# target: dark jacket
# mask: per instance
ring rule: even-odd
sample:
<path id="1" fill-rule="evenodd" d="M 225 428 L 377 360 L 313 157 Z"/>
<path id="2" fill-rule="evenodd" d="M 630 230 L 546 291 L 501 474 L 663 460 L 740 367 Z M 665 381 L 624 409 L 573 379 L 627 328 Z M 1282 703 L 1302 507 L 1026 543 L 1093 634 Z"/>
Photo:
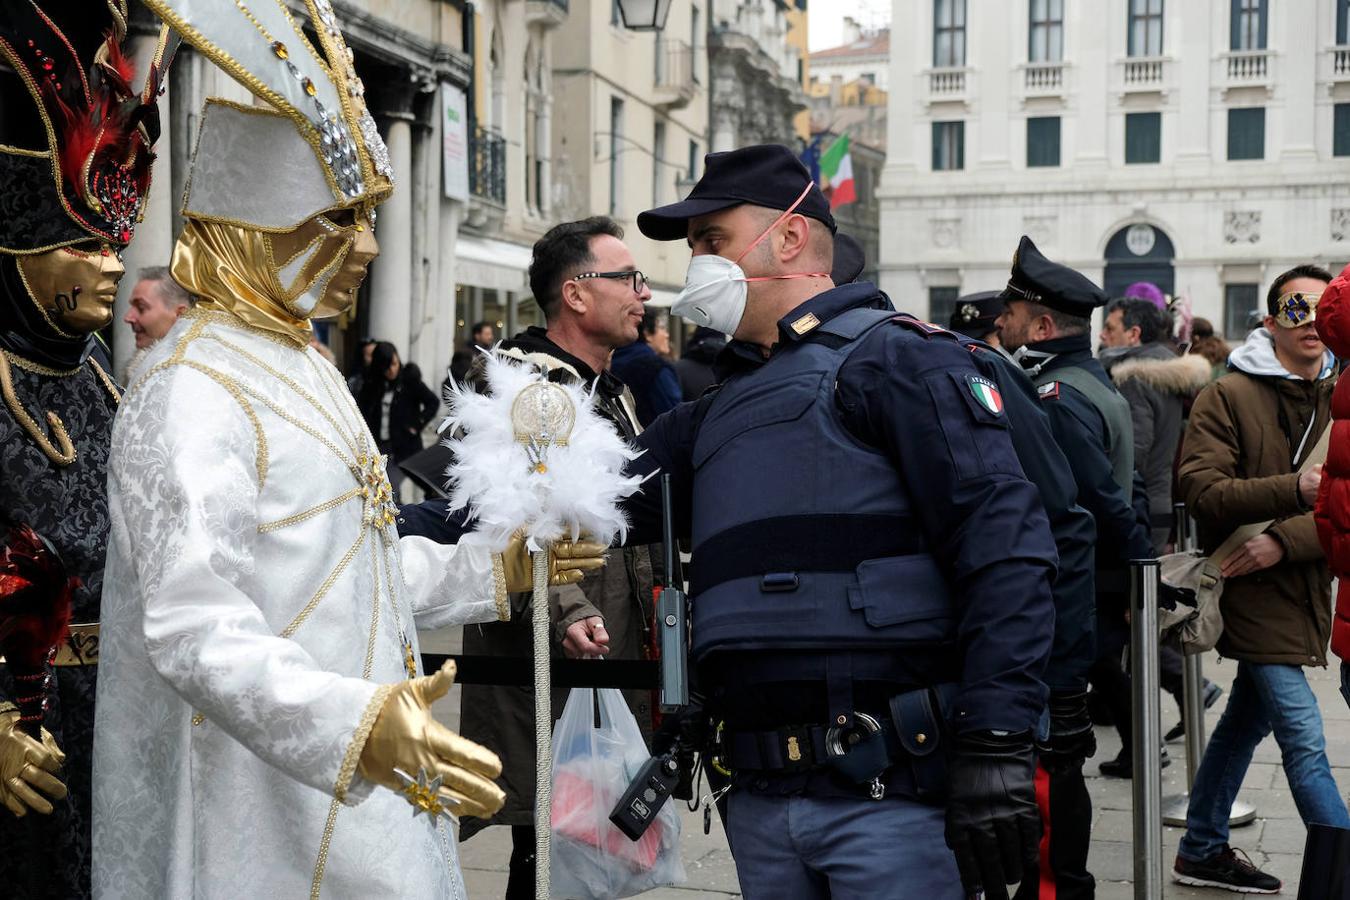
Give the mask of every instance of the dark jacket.
<path id="1" fill-rule="evenodd" d="M 720 333 L 700 326 L 686 346 L 682 358 L 673 364 L 679 381 L 683 400 L 688 401 L 695 400 L 718 381 L 714 364 L 718 355 L 727 345 L 726 337 Z"/>
<path id="2" fill-rule="evenodd" d="M 1123 491 L 1114 478 L 1105 422 L 1101 414 L 1085 395 L 1065 382 L 1053 382 L 1038 389 L 1042 407 L 1049 416 L 1052 433 L 1069 461 L 1078 490 L 1078 502 L 1094 516 L 1097 534 L 1096 569 L 1098 595 L 1112 598 L 1110 604 L 1119 605 L 1126 588 L 1126 571 L 1129 560 L 1153 557 L 1151 538 L 1136 514 L 1131 493 Z M 1084 369 L 1109 386 L 1110 380 L 1100 365 L 1092 356 L 1089 335 L 1083 334 L 1046 341 L 1033 346 L 1034 350 L 1056 354 L 1041 366 L 1046 374 L 1072 366 Z"/>
<path id="3" fill-rule="evenodd" d="M 614 375 L 628 387 L 635 401 L 638 424 L 644 427 L 652 422 L 656 417 L 672 408 L 681 401 L 681 390 L 674 368 L 670 362 L 663 358 L 645 341 L 639 340 L 628 346 L 617 349 L 613 353 L 610 368 Z"/>
<path id="4" fill-rule="evenodd" d="M 1337 385 L 1332 398 L 1332 432 L 1315 514 L 1320 541 L 1327 556 L 1331 572 L 1339 580 L 1331 642 L 1332 650 L 1343 660 L 1350 660 L 1350 588 L 1345 585 L 1350 575 L 1350 379 Z M 1350 265 L 1323 292 L 1318 305 L 1316 323 L 1317 331 L 1328 348 L 1340 358 L 1350 357 Z"/>
<path id="5" fill-rule="evenodd" d="M 1050 584 L 1057 556 L 1039 496 L 1022 472 L 1003 417 L 982 412 L 971 386 L 992 372 L 949 333 L 898 315 L 893 323 L 870 330 L 838 371 L 836 397 L 841 423 L 855 440 L 892 458 L 915 511 L 914 536 L 930 546 L 955 601 L 961 653 L 918 646 L 894 658 L 896 667 L 908 667 L 905 682 L 926 685 L 952 671 L 962 687 L 951 707 L 957 733 L 994 729 L 1020 732 L 1036 727 L 1045 705 L 1044 669 L 1051 648 L 1053 612 Z M 659 417 L 637 442 L 648 451 L 630 467 L 636 475 L 659 471 L 671 473 L 677 533 L 687 537 L 691 532 L 695 469 L 693 449 L 703 421 L 718 402 L 718 390 Z M 750 697 L 763 697 L 762 719 L 778 711 L 809 717 L 783 721 L 812 722 L 826 705 L 824 683 L 810 654 L 783 653 L 785 664 L 795 665 L 791 684 L 704 683 L 710 694 L 736 694 L 743 709 Z M 822 324 L 854 307 L 890 308 L 890 300 L 869 283 L 843 285 L 812 298 L 780 320 L 774 354 L 791 353 L 799 342 L 830 339 L 813 328 L 800 333 L 790 326 L 809 315 Z M 652 540 L 661 532 L 659 492 L 647 491 L 624 502 L 633 522 L 632 540 Z M 757 350 L 743 347 L 746 366 L 731 378 L 755 378 Z M 793 452 L 810 453 L 810 434 Z M 771 458 L 756 478 L 772 478 Z M 776 487 L 790 498 L 795 485 L 783 484 Z M 699 560 L 694 556 L 692 578 L 697 580 Z M 778 556 L 795 548 L 779 547 Z"/>
<path id="6" fill-rule="evenodd" d="M 1336 378 L 1329 372 L 1317 381 L 1289 377 L 1277 362 L 1267 333 L 1258 329 L 1229 359 L 1235 371 L 1208 386 L 1195 401 L 1185 436 L 1179 478 L 1182 495 L 1197 524 L 1202 550 L 1212 552 L 1240 525 L 1272 519 L 1276 522 L 1266 531 L 1284 547 L 1285 557 L 1271 568 L 1225 581 L 1221 604 L 1224 630 L 1216 648 L 1225 656 L 1257 663 L 1324 666 L 1331 627 L 1330 576 L 1311 513 L 1301 507 L 1294 454 L 1306 431 L 1305 455 L 1330 419 L 1331 400 Z"/>
<path id="7" fill-rule="evenodd" d="M 366 377 L 358 399 L 361 412 L 383 452 L 388 452 L 394 460 L 402 460 L 423 448 L 421 433 L 439 411 L 440 401 L 432 390 L 422 381 L 419 368 L 414 364 L 406 364 L 393 382 Z M 387 442 L 381 439 L 382 411 L 384 392 L 393 392 L 389 416 L 389 437 Z"/>
<path id="8" fill-rule="evenodd" d="M 589 616 L 603 616 L 611 640 L 609 659 L 646 659 L 657 572 L 653 571 L 653 559 L 659 559 L 659 547 L 635 546 L 610 551 L 607 565 L 578 584 L 550 588 L 553 656 L 561 656 L 561 642 L 568 627 Z M 465 736 L 492 749 L 503 759 L 503 773 L 498 782 L 508 795 L 504 808 L 488 822 L 473 818 L 463 819 L 461 837 L 467 837 L 489 824 L 532 825 L 535 784 L 534 699 L 531 687 L 464 685 L 460 725 Z M 596 373 L 580 360 L 552 342 L 543 328 L 533 327 L 499 345 L 499 352 L 548 368 L 551 381 L 580 381 L 595 386 L 598 409 L 626 439 L 638 436 L 631 398 L 622 383 L 609 372 Z M 529 593 L 511 595 L 512 621 L 464 627 L 464 653 L 519 658 L 525 667 L 533 652 Z M 653 725 L 651 691 L 631 690 L 624 695 L 644 735 L 650 735 Z M 561 715 L 568 693 L 561 690 L 552 693 L 554 720 Z M 481 382 L 483 363 L 479 360 L 467 376 L 470 384 Z"/>
<path id="9" fill-rule="evenodd" d="M 1124 349 L 1124 353 L 1103 353 L 1102 364 L 1131 408 L 1135 468 L 1144 478 L 1154 550 L 1160 552 L 1171 529 L 1173 472 L 1184 425 L 1184 407 L 1210 380 L 1211 369 L 1206 359 L 1192 355 L 1178 356 L 1163 343 L 1155 342 Z"/>

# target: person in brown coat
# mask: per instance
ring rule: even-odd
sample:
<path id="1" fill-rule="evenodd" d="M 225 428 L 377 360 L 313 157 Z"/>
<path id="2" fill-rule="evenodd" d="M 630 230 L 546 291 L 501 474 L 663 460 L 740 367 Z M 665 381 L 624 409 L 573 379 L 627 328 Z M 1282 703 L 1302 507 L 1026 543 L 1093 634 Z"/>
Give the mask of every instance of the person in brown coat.
<path id="1" fill-rule="evenodd" d="M 1227 845 L 1229 813 L 1257 744 L 1274 731 L 1288 782 L 1303 821 L 1350 828 L 1350 818 L 1330 771 L 1320 713 L 1302 666 L 1324 666 L 1331 625 L 1330 578 L 1311 512 L 1320 479 L 1320 465 L 1298 472 L 1329 422 L 1336 362 L 1314 331 L 1315 296 L 1331 278 L 1327 272 L 1303 265 L 1278 277 L 1269 291 L 1264 327 L 1253 331 L 1228 360 L 1234 371 L 1208 386 L 1195 401 L 1185 438 L 1179 475 L 1181 491 L 1198 524 L 1201 546 L 1211 554 L 1239 526 L 1274 521 L 1219 564 L 1226 579 L 1220 605 L 1224 629 L 1216 649 L 1238 664 L 1228 705 L 1207 747 L 1190 795 L 1186 832 L 1179 845 L 1173 878 L 1180 883 L 1251 893 L 1278 893 L 1280 880 L 1259 870 Z"/>
<path id="2" fill-rule="evenodd" d="M 631 393 L 607 368 L 611 351 L 635 341 L 650 291 L 622 239 L 623 229 L 605 216 L 557 225 L 536 242 L 530 272 L 531 288 L 546 317 L 547 328 L 533 327 L 499 344 L 496 352 L 546 369 L 550 380 L 580 383 L 595 391 L 598 411 L 628 440 L 640 432 Z M 610 549 L 607 565 L 578 583 L 549 589 L 554 653 L 574 658 L 646 659 L 656 580 L 652 560 L 659 557 L 659 545 Z M 497 752 L 504 762 L 498 783 L 507 794 L 505 806 L 490 820 L 464 818 L 461 825 L 461 840 L 490 825 L 511 825 L 513 844 L 506 894 L 508 900 L 534 898 L 534 847 L 535 739 L 533 690 L 529 687 L 464 685 L 461 732 Z M 533 651 L 529 607 L 531 594 L 511 595 L 511 621 L 464 628 L 464 653 L 519 659 L 527 669 Z M 651 691 L 631 690 L 624 697 L 649 741 L 653 723 Z M 554 720 L 561 716 L 568 692 L 553 692 Z M 470 384 L 480 378 L 481 361 L 469 373 Z"/>

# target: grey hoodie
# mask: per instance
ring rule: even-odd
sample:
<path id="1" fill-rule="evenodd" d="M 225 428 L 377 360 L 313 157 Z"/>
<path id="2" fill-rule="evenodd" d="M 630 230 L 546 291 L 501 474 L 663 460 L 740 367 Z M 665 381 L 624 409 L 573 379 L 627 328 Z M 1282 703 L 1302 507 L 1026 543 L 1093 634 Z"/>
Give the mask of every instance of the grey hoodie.
<path id="1" fill-rule="evenodd" d="M 1300 377 L 1290 373 L 1279 361 L 1275 353 L 1273 336 L 1263 327 L 1252 330 L 1244 342 L 1229 355 L 1228 362 L 1231 367 L 1251 375 L 1295 379 Z M 1324 362 L 1323 367 L 1316 380 L 1321 380 L 1331 375 L 1335 365 L 1335 356 L 1329 348 L 1324 354 Z"/>

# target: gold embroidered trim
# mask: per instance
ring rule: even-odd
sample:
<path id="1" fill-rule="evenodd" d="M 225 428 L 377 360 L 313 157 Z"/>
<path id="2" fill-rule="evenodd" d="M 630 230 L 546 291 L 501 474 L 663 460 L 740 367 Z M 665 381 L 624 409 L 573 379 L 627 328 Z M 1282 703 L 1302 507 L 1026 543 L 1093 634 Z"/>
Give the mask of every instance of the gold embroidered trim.
<path id="1" fill-rule="evenodd" d="M 183 312 L 182 317 L 234 328 L 257 335 L 290 350 L 304 350 L 294 340 L 290 340 L 268 330 L 252 325 L 235 315 L 225 310 L 208 308 L 198 304 Z M 205 335 L 218 340 L 222 340 L 212 335 Z"/>
<path id="2" fill-rule="evenodd" d="M 112 397 L 115 403 L 120 404 L 122 397 L 115 383 L 96 360 L 91 356 L 87 361 Z"/>
<path id="3" fill-rule="evenodd" d="M 0 715 L 12 711 L 18 712 L 19 711 L 17 707 L 13 702 L 5 701 L 0 703 Z"/>
<path id="4" fill-rule="evenodd" d="M 344 756 L 335 788 L 334 795 L 337 802 L 346 803 L 350 784 L 354 779 L 362 752 L 377 718 L 396 684 L 385 684 L 378 687 L 365 709 Z"/>
<path id="5" fill-rule="evenodd" d="M 341 801 L 335 799 L 331 802 L 329 813 L 323 830 L 318 857 L 315 866 L 310 895 L 311 900 L 320 900 L 320 892 L 327 859 L 335 826 L 335 820 L 343 805 Z"/>
<path id="6" fill-rule="evenodd" d="M 11 355 L 6 352 L 0 355 L 0 393 L 14 418 L 53 463 L 62 467 L 71 465 L 76 460 L 76 450 L 62 421 L 56 413 L 47 410 L 46 417 L 52 433 L 52 439 L 47 435 L 20 402 L 14 390 L 9 360 Z"/>
<path id="7" fill-rule="evenodd" d="M 282 529 L 305 521 L 315 516 L 339 507 L 344 503 L 360 496 L 361 488 L 354 488 L 344 494 L 304 511 L 282 519 L 257 525 L 257 533 L 266 533 Z"/>
<path id="8" fill-rule="evenodd" d="M 191 723 L 194 727 L 202 725 L 205 721 L 205 717 L 204 713 L 196 712 L 191 719 Z"/>
<path id="9" fill-rule="evenodd" d="M 292 390 L 313 407 L 328 423 L 346 443 L 353 456 L 359 453 L 356 443 L 332 415 L 319 403 L 318 399 L 308 392 L 296 381 L 265 362 L 254 354 L 218 335 L 205 333 L 204 338 L 218 342 L 233 353 L 253 364 Z"/>
<path id="10" fill-rule="evenodd" d="M 7 350 L 0 350 L 0 352 L 10 363 L 19 368 L 34 374 L 50 377 L 62 378 L 72 376 L 80 372 L 80 367 L 66 370 L 54 369 L 40 364 L 27 359 Z"/>
<path id="11" fill-rule="evenodd" d="M 368 680 L 372 676 L 377 635 L 379 626 L 380 588 L 383 579 L 380 555 L 372 553 L 374 563 L 373 570 L 374 577 L 373 581 L 371 622 L 363 668 L 363 678 Z"/>
<path id="12" fill-rule="evenodd" d="M 331 589 L 333 585 L 341 574 L 350 563 L 366 539 L 367 530 L 362 527 L 356 540 L 346 552 L 334 570 L 328 575 L 315 594 L 290 623 L 279 635 L 284 638 L 291 638 Z"/>
<path id="13" fill-rule="evenodd" d="M 0 153 L 38 158 L 50 158 L 50 150 L 37 150 L 0 143 Z"/>
<path id="14" fill-rule="evenodd" d="M 504 562 L 501 554 L 492 554 L 492 575 L 495 607 L 499 621 L 510 621 L 511 612 L 504 570 Z"/>

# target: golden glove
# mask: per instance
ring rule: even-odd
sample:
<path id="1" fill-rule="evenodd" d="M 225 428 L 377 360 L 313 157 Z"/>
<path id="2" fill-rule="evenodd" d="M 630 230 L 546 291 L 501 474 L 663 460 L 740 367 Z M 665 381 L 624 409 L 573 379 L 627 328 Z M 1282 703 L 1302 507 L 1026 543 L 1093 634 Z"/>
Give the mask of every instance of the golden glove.
<path id="1" fill-rule="evenodd" d="M 417 792 L 408 790 L 408 778 L 415 779 L 423 772 L 428 780 L 440 779 L 440 787 L 433 799 L 438 799 L 450 813 L 488 818 L 501 809 L 506 794 L 491 780 L 501 775 L 501 760 L 491 751 L 447 729 L 433 718 L 429 705 L 446 694 L 453 684 L 456 668 L 448 661 L 437 673 L 397 684 L 385 701 L 367 739 L 357 766 L 360 776 L 403 794 L 422 811 L 436 812 L 419 803 Z"/>
<path id="2" fill-rule="evenodd" d="M 583 539 L 575 542 L 559 541 L 549 547 L 549 585 L 556 586 L 576 583 L 582 580 L 587 571 L 599 569 L 605 565 L 606 546 L 594 541 Z M 531 557 L 523 536 L 518 535 L 513 538 L 501 555 L 507 591 L 513 593 L 533 590 L 533 570 Z"/>
<path id="3" fill-rule="evenodd" d="M 65 755 L 56 744 L 52 736 L 45 728 L 41 729 L 41 743 L 19 729 L 20 712 L 12 707 L 0 712 L 0 801 L 17 817 L 22 817 L 30 810 L 46 815 L 53 811 L 52 805 L 42 794 L 57 800 L 67 797 L 67 787 L 51 773 L 58 772 L 65 760 Z"/>

